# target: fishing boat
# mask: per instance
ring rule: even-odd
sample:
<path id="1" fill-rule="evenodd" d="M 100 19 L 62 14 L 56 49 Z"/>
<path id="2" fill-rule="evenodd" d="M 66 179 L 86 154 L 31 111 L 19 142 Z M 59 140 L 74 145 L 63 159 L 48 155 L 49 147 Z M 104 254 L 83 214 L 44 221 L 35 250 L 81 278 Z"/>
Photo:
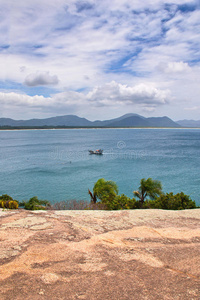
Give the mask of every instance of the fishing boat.
<path id="1" fill-rule="evenodd" d="M 103 154 L 103 150 L 101 149 L 97 149 L 99 150 L 89 150 L 89 154 L 103 155 L 101 154 Z"/>

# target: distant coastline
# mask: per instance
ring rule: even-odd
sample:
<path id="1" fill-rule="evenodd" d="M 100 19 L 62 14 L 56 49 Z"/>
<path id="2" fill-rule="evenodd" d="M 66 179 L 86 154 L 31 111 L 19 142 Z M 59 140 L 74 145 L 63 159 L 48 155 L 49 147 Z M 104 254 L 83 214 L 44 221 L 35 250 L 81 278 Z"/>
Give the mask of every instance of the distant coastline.
<path id="1" fill-rule="evenodd" d="M 61 126 L 55 127 L 50 127 L 52 126 L 46 127 L 48 126 L 40 127 L 14 127 L 4 126 L 0 126 L 0 131 L 9 131 L 28 130 L 64 130 L 69 129 L 67 130 L 76 129 L 173 129 L 180 129 L 178 130 L 187 129 L 200 129 L 200 127 L 129 127 L 93 127 L 87 126 L 86 127 L 80 126 L 82 127 L 76 126 L 65 126 L 59 127 Z"/>
<path id="2" fill-rule="evenodd" d="M 152 128 L 156 127 L 163 128 L 161 127 L 178 128 L 183 126 L 175 122 L 166 116 L 162 117 L 153 117 L 147 118 L 136 114 L 130 113 L 114 119 L 106 120 L 100 121 L 102 120 L 91 121 L 85 118 L 80 117 L 75 115 L 67 115 L 54 117 L 43 119 L 16 120 L 9 118 L 0 118 L 0 128 L 3 129 L 56 129 L 63 128 L 63 129 L 67 128 L 71 129 L 72 128 L 141 128 Z"/>
<path id="3" fill-rule="evenodd" d="M 125 129 L 131 128 L 130 129 L 138 128 L 141 129 L 153 128 L 163 129 L 172 128 L 200 128 L 200 121 L 188 120 L 184 120 L 175 122 L 167 116 L 159 117 L 144 117 L 140 115 L 132 113 L 129 113 L 117 118 L 112 119 L 108 120 L 101 120 L 91 121 L 85 118 L 80 117 L 76 115 L 66 115 L 53 117 L 42 119 L 16 120 L 9 118 L 0 118 L 0 130 L 41 130 L 48 129 L 52 130 L 59 129 L 114 129 L 118 128 Z"/>

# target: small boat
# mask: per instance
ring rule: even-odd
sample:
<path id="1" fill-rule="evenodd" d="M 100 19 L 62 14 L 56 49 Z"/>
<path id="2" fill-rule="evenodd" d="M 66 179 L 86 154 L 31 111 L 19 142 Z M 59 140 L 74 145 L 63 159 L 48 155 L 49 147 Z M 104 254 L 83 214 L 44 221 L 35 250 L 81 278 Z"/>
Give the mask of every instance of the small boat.
<path id="1" fill-rule="evenodd" d="M 91 154 L 102 155 L 103 154 L 103 150 L 101 149 L 97 149 L 99 150 L 96 150 L 92 151 L 94 150 L 89 150 L 90 155 Z"/>

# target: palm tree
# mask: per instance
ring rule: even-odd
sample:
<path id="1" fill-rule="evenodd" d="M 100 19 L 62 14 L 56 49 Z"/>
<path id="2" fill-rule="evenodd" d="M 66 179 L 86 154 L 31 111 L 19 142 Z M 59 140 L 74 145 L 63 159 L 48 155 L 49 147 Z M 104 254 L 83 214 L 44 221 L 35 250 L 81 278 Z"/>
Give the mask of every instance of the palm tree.
<path id="1" fill-rule="evenodd" d="M 140 199 L 141 204 L 143 204 L 147 196 L 149 196 L 151 200 L 155 199 L 158 196 L 162 194 L 162 186 L 161 182 L 157 180 L 153 180 L 152 178 L 148 178 L 148 179 L 143 178 L 142 180 L 141 178 L 140 185 L 138 191 L 135 191 L 133 192 L 134 196 L 135 196 Z"/>
<path id="2" fill-rule="evenodd" d="M 89 189 L 88 191 L 91 197 L 91 201 L 92 203 L 96 203 L 98 198 L 103 202 L 107 201 L 112 200 L 117 196 L 118 192 L 118 188 L 116 183 L 112 181 L 107 181 L 103 178 L 100 178 L 95 184 L 93 190 L 93 194 Z"/>
<path id="3" fill-rule="evenodd" d="M 93 194 L 88 188 L 88 192 L 91 198 L 91 203 L 96 204 L 97 200 L 97 198 L 95 194 Z"/>

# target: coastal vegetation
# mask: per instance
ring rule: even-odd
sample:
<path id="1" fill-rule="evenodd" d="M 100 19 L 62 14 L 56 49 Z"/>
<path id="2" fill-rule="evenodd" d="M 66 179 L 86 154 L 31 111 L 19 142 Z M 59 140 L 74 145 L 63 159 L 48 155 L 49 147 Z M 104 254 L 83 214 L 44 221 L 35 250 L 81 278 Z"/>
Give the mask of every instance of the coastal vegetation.
<path id="1" fill-rule="evenodd" d="M 95 183 L 93 190 L 93 194 L 89 189 L 89 193 L 91 198 L 91 203 L 100 204 L 104 204 L 107 210 L 132 209 L 146 209 L 150 208 L 167 209 L 176 210 L 196 208 L 196 203 L 187 195 L 182 192 L 177 194 L 169 193 L 164 194 L 162 190 L 162 185 L 160 181 L 151 178 L 145 179 L 146 178 L 141 179 L 139 187 L 137 191 L 133 191 L 133 195 L 137 198 L 130 198 L 123 194 L 118 196 L 118 188 L 115 182 L 111 181 L 106 181 L 103 177 Z"/>
<path id="2" fill-rule="evenodd" d="M 141 204 L 141 207 L 144 203 L 146 198 L 148 197 L 153 200 L 155 200 L 156 197 L 161 195 L 162 193 L 162 186 L 161 182 L 157 180 L 153 180 L 152 178 L 148 178 L 148 179 L 143 178 L 142 180 L 141 178 L 140 185 L 138 191 L 134 191 L 133 193 L 139 200 Z"/>
<path id="3" fill-rule="evenodd" d="M 49 201 L 45 200 L 39 200 L 36 196 L 31 198 L 30 197 L 29 201 L 24 201 L 20 203 L 20 207 L 21 206 L 28 210 L 43 210 L 47 209 L 50 205 Z"/>
<path id="4" fill-rule="evenodd" d="M 196 208 L 195 200 L 194 202 L 189 196 L 184 194 L 183 192 L 175 194 L 175 196 L 172 192 L 170 193 L 162 194 L 153 201 L 151 200 L 146 202 L 144 206 L 144 208 L 160 208 L 170 210 L 176 210 L 189 209 Z"/>
<path id="5" fill-rule="evenodd" d="M 16 209 L 20 206 L 28 210 L 43 210 L 47 209 L 64 210 L 111 210 L 134 209 L 155 209 L 178 210 L 197 208 L 195 201 L 191 199 L 189 195 L 186 195 L 182 192 L 176 194 L 170 193 L 165 194 L 162 190 L 162 185 L 160 181 L 149 178 L 148 179 L 142 178 L 137 191 L 133 191 L 134 198 L 129 197 L 124 194 L 118 195 L 118 185 L 113 181 L 106 181 L 103 177 L 95 183 L 92 191 L 88 190 L 90 197 L 90 202 L 81 200 L 80 201 L 74 200 L 68 201 L 64 201 L 51 205 L 49 201 L 45 200 L 39 200 L 36 196 L 31 198 L 27 201 L 24 201 L 20 203 L 7 194 L 0 196 L 0 208 L 12 209 Z"/>
<path id="6" fill-rule="evenodd" d="M 6 194 L 5 194 L 1 196 L 0 197 L 0 208 L 13 209 L 17 209 L 19 205 L 18 201 L 13 199 L 12 197 Z"/>
<path id="7" fill-rule="evenodd" d="M 116 197 L 118 193 L 118 188 L 116 183 L 112 181 L 107 181 L 103 178 L 100 178 L 95 184 L 93 190 L 93 194 L 89 189 L 88 191 L 91 197 L 91 202 L 95 204 L 96 203 L 98 198 L 100 199 L 101 203 L 108 205 L 109 203 L 113 202 Z"/>

